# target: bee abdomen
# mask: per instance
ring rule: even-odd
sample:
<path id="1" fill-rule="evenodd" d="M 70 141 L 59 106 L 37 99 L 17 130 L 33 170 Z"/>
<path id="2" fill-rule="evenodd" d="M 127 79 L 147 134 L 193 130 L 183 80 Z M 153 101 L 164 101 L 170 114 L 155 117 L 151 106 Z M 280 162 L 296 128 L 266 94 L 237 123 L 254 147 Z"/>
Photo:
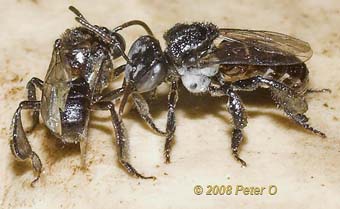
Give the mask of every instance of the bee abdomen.
<path id="1" fill-rule="evenodd" d="M 83 135 L 85 135 L 87 131 L 88 122 L 89 118 L 89 113 L 90 99 L 89 101 L 90 91 L 89 86 L 83 78 L 78 78 L 72 82 L 72 86 L 69 92 L 66 102 L 64 111 L 61 111 L 60 115 L 61 119 L 62 131 L 62 135 L 61 137 L 64 142 L 71 143 L 75 143 L 79 141 Z"/>
<path id="2" fill-rule="evenodd" d="M 308 76 L 309 72 L 308 69 L 304 63 L 300 64 L 294 65 L 281 66 L 277 66 L 272 68 L 268 68 L 265 70 L 264 77 L 270 78 L 280 82 L 290 87 L 296 91 L 297 93 L 301 93 L 305 92 L 308 82 Z"/>
<path id="3" fill-rule="evenodd" d="M 307 67 L 304 63 L 300 63 L 302 64 L 279 66 L 254 66 L 232 65 L 234 66 L 228 65 L 221 65 L 220 70 L 224 75 L 225 81 L 230 82 L 234 82 L 240 80 L 246 79 L 257 76 L 262 76 L 266 78 L 275 80 L 280 82 L 294 89 L 298 93 L 304 93 L 307 87 L 308 81 L 308 76 L 309 72 Z"/>

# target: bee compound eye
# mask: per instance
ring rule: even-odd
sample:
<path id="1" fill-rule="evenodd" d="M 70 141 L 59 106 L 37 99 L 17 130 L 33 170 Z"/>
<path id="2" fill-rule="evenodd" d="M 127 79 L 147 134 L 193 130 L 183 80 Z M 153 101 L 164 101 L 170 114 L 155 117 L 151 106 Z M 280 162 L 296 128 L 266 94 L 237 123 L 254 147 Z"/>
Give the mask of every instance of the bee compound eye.
<path id="1" fill-rule="evenodd" d="M 157 64 L 149 68 L 142 68 L 135 77 L 136 86 L 138 91 L 141 92 L 145 92 L 150 91 L 154 89 L 163 82 L 165 78 L 167 73 L 166 66 L 162 63 L 157 63 Z"/>

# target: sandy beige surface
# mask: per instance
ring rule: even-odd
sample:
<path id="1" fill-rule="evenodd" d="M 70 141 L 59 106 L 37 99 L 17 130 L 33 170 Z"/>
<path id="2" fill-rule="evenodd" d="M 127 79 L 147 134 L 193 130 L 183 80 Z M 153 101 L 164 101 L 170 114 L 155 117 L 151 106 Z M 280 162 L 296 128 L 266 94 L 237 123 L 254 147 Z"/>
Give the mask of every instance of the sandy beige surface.
<path id="1" fill-rule="evenodd" d="M 338 0 L 292 0 L 276 1 L 272 0 L 198 1 L 154 1 L 150 0 L 130 1 L 79 1 L 1 0 L 0 5 L 0 147 L 0 208 L 172 208 L 340 208 L 340 136 L 340 4 Z M 241 155 L 248 164 L 248 168 L 243 168 L 232 158 L 230 150 L 231 124 L 222 99 L 192 96 L 182 88 L 178 105 L 176 141 L 173 148 L 171 165 L 164 164 L 162 154 L 164 139 L 148 130 L 134 110 L 125 116 L 125 123 L 129 133 L 132 163 L 143 173 L 158 176 L 156 181 L 135 179 L 126 174 L 116 161 L 113 129 L 107 112 L 97 112 L 92 115 L 89 133 L 90 143 L 87 157 L 91 164 L 86 172 L 79 169 L 80 161 L 79 151 L 75 146 L 62 149 L 42 124 L 28 137 L 34 149 L 41 157 L 44 167 L 44 174 L 34 189 L 29 186 L 34 175 L 29 164 L 15 162 L 8 145 L 8 135 L 11 118 L 19 102 L 25 98 L 25 85 L 30 78 L 35 76 L 43 79 L 49 63 L 53 41 L 66 29 L 77 25 L 67 7 L 71 4 L 79 8 L 91 22 L 111 27 L 132 19 L 141 19 L 147 22 L 162 42 L 162 34 L 177 22 L 210 21 L 222 27 L 272 30 L 296 36 L 310 43 L 314 51 L 314 56 L 307 64 L 310 70 L 310 88 L 331 88 L 332 94 L 316 94 L 308 97 L 309 109 L 307 113 L 313 125 L 326 133 L 328 138 L 322 139 L 298 127 L 275 108 L 266 92 L 242 94 L 249 116 L 249 123 L 245 129 L 246 141 L 242 147 Z M 208 185 L 230 185 L 235 189 L 236 185 L 266 187 L 264 195 L 195 195 L 193 189 L 195 185 L 202 185 L 205 193 Z M 165 90 L 151 106 L 158 124 L 165 126 L 166 104 Z M 144 31 L 138 28 L 130 28 L 123 33 L 129 43 Z M 277 185 L 277 195 L 268 195 L 268 185 Z M 25 113 L 25 127 L 30 124 Z"/>

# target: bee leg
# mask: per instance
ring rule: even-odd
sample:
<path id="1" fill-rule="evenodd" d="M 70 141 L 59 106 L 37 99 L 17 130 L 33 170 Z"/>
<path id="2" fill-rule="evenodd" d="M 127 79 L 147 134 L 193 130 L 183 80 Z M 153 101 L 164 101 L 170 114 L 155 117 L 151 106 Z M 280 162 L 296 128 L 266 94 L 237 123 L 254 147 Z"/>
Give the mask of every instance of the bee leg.
<path id="1" fill-rule="evenodd" d="M 166 135 L 166 132 L 160 130 L 155 124 L 151 115 L 149 111 L 149 107 L 147 103 L 144 98 L 140 94 L 136 93 L 133 93 L 132 96 L 133 96 L 133 100 L 136 106 L 137 110 L 140 115 L 153 130 L 157 133 L 161 135 Z M 118 98 L 123 95 L 124 91 L 124 90 L 123 86 L 122 88 L 116 89 L 112 91 L 105 95 L 98 98 L 98 101 L 109 101 L 114 100 Z"/>
<path id="2" fill-rule="evenodd" d="M 168 95 L 168 111 L 167 118 L 166 133 L 167 133 L 165 145 L 164 149 L 165 161 L 166 163 L 170 163 L 170 159 L 171 145 L 174 138 L 174 134 L 176 129 L 176 127 L 175 110 L 178 99 L 178 85 L 177 81 L 172 81 L 169 94 Z"/>
<path id="3" fill-rule="evenodd" d="M 237 93 L 232 90 L 229 86 L 225 85 L 224 84 L 221 88 L 217 88 L 211 87 L 209 89 L 211 95 L 214 96 L 225 96 L 225 94 L 228 98 L 227 105 L 228 112 L 232 115 L 233 125 L 234 127 L 232 133 L 232 144 L 231 142 L 232 153 L 235 159 L 242 164 L 242 167 L 246 167 L 246 162 L 239 157 L 239 147 L 244 138 L 242 133 L 242 129 L 247 126 L 247 118 L 243 104 L 241 99 Z"/>
<path id="4" fill-rule="evenodd" d="M 26 88 L 28 92 L 28 101 L 37 101 L 36 96 L 36 88 L 39 88 L 42 92 L 43 85 L 43 81 L 35 77 L 34 77 L 27 83 Z M 33 120 L 32 127 L 26 132 L 32 132 L 37 125 L 38 125 L 39 121 L 39 110 L 34 110 L 32 116 Z"/>
<path id="5" fill-rule="evenodd" d="M 94 99 L 94 103 L 100 101 L 111 101 L 116 99 L 120 97 L 124 94 L 124 88 L 123 87 L 116 89 L 107 93 L 103 95 L 97 93 Z M 120 74 L 124 72 L 125 68 L 126 65 L 122 65 L 115 69 L 114 75 L 114 79 L 118 77 Z M 125 80 L 124 80 L 123 85 L 124 87 L 125 81 Z"/>
<path id="6" fill-rule="evenodd" d="M 96 103 L 92 105 L 91 109 L 96 110 L 109 110 L 111 113 L 112 122 L 115 130 L 116 142 L 117 146 L 118 160 L 123 167 L 125 168 L 128 173 L 134 176 L 145 179 L 155 179 L 155 177 L 153 176 L 144 176 L 137 171 L 128 161 L 128 149 L 127 145 L 128 141 L 126 134 L 126 131 L 123 122 L 117 113 L 112 102 L 106 101 L 102 101 Z"/>
<path id="7" fill-rule="evenodd" d="M 232 133 L 232 143 L 231 147 L 232 149 L 232 153 L 234 157 L 237 161 L 241 163 L 242 167 L 246 167 L 247 165 L 245 161 L 240 158 L 238 153 L 239 151 L 239 146 L 242 141 L 243 141 L 243 137 L 242 130 L 240 129 L 234 128 L 233 132 Z"/>
<path id="8" fill-rule="evenodd" d="M 285 110 L 286 114 L 293 119 L 296 123 L 300 125 L 306 129 L 311 131 L 316 134 L 324 138 L 328 137 L 326 135 L 326 134 L 312 127 L 308 124 L 308 117 L 307 117 L 303 114 L 292 114 L 292 113 Z"/>
<path id="9" fill-rule="evenodd" d="M 306 95 L 314 93 L 331 93 L 331 90 L 326 88 L 324 89 L 307 89 L 304 93 L 303 95 Z"/>
<path id="10" fill-rule="evenodd" d="M 10 145 L 12 153 L 17 159 L 22 160 L 31 159 L 31 162 L 34 170 L 37 174 L 37 177 L 32 181 L 31 186 L 34 186 L 35 182 L 39 180 L 42 170 L 42 164 L 38 155 L 32 150 L 31 146 L 28 141 L 24 130 L 22 125 L 21 114 L 21 110 L 24 109 L 33 109 L 33 111 L 39 111 L 40 107 L 40 101 L 24 101 L 19 104 L 19 105 L 13 117 L 11 126 L 12 132 L 10 140 Z"/>
<path id="11" fill-rule="evenodd" d="M 241 98 L 233 91 L 229 89 L 226 93 L 227 93 L 228 99 L 227 105 L 228 109 L 229 112 L 232 116 L 234 127 L 234 129 L 232 133 L 232 143 L 231 147 L 232 149 L 233 155 L 237 161 L 239 161 L 242 165 L 244 167 L 246 166 L 246 162 L 239 157 L 238 152 L 239 146 L 243 139 L 242 129 L 247 125 L 247 118 L 244 107 L 242 103 Z"/>
<path id="12" fill-rule="evenodd" d="M 231 84 L 233 89 L 235 90 L 252 91 L 259 87 L 269 87 L 273 99 L 278 106 L 278 107 L 283 109 L 286 114 L 298 124 L 304 128 L 311 131 L 316 134 L 320 135 L 322 137 L 326 137 L 326 135 L 320 131 L 312 127 L 308 123 L 308 118 L 303 114 L 308 110 L 308 106 L 303 96 L 297 94 L 294 90 L 283 84 L 274 80 L 264 78 L 260 76 L 257 76 L 252 78 L 237 81 Z"/>
<path id="13" fill-rule="evenodd" d="M 114 74 L 114 78 L 118 77 L 118 76 L 124 72 L 125 68 L 126 65 L 124 65 L 126 64 L 122 65 L 116 68 Z"/>
<path id="14" fill-rule="evenodd" d="M 117 89 L 116 89 L 107 93 L 108 94 L 101 95 L 95 99 L 95 102 L 108 101 L 112 101 L 120 97 L 124 94 L 124 88 L 122 87 Z"/>
<path id="15" fill-rule="evenodd" d="M 132 97 L 137 110 L 140 115 L 143 119 L 149 126 L 151 128 L 157 133 L 166 137 L 167 133 L 159 129 L 154 122 L 152 117 L 149 111 L 149 107 L 147 102 L 145 100 L 141 94 L 137 93 L 132 93 Z"/>

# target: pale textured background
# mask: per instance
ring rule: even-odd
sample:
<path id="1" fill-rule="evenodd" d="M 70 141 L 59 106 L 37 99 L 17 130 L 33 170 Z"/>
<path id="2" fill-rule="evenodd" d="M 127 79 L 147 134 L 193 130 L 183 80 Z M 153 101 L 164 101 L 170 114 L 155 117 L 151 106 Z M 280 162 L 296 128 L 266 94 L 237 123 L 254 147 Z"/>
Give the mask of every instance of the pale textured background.
<path id="1" fill-rule="evenodd" d="M 192 208 L 234 208 L 238 207 L 261 208 L 340 208 L 340 140 L 339 136 L 340 102 L 340 4 L 338 0 L 286 0 L 282 1 L 268 0 L 165 1 L 142 0 L 138 1 L 80 1 L 0 0 L 0 109 L 1 113 L 0 130 L 0 186 L 1 208 Z M 275 108 L 266 92 L 242 95 L 249 114 L 249 123 L 245 130 L 247 141 L 242 147 L 241 157 L 249 164 L 244 170 L 232 157 L 230 151 L 231 127 L 228 114 L 225 110 L 223 100 L 192 96 L 182 91 L 178 105 L 176 142 L 173 148 L 171 165 L 164 164 L 162 154 L 164 139 L 152 133 L 133 110 L 124 120 L 130 135 L 132 163 L 143 173 L 158 176 L 156 181 L 141 180 L 130 177 L 116 163 L 116 152 L 112 142 L 114 138 L 113 131 L 108 112 L 93 113 L 89 132 L 90 144 L 88 158 L 91 162 L 87 171 L 79 171 L 79 153 L 76 147 L 61 149 L 44 126 L 40 125 L 34 133 L 28 136 L 35 151 L 40 155 L 46 171 L 35 189 L 28 186 L 33 177 L 30 165 L 14 161 L 8 146 L 8 130 L 12 115 L 19 102 L 25 98 L 26 93 L 24 87 L 32 75 L 43 79 L 49 63 L 53 41 L 66 29 L 77 25 L 67 7 L 74 4 L 93 23 L 113 27 L 130 19 L 141 19 L 147 22 L 162 42 L 162 34 L 177 22 L 210 21 L 222 27 L 272 30 L 296 36 L 310 43 L 314 51 L 314 56 L 307 64 L 310 69 L 310 86 L 314 88 L 329 87 L 333 94 L 320 94 L 309 96 L 309 116 L 313 125 L 328 134 L 328 138 L 322 139 L 298 127 Z M 259 186 L 278 185 L 278 194 L 274 196 L 219 196 L 193 195 L 193 186 L 198 185 L 218 184 Z M 166 96 L 162 95 L 151 105 L 158 123 L 164 127 L 166 112 Z M 137 27 L 126 30 L 124 35 L 129 43 L 144 32 Z"/>

